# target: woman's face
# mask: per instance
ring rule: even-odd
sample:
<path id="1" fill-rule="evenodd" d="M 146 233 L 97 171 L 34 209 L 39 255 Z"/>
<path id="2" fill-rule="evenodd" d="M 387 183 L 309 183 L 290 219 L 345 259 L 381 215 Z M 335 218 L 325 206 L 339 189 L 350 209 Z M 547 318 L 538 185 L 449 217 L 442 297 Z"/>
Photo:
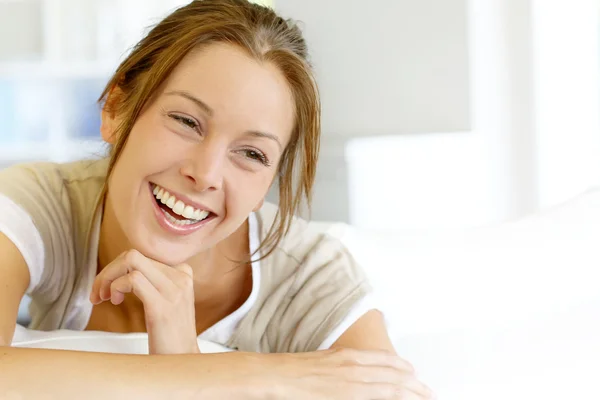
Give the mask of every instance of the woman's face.
<path id="1" fill-rule="evenodd" d="M 290 139 L 294 124 L 294 104 L 292 94 L 282 73 L 273 64 L 257 62 L 240 49 L 228 44 L 215 44 L 186 56 L 159 90 L 154 100 L 147 106 L 134 125 L 124 149 L 109 180 L 107 200 L 122 231 L 132 246 L 151 258 L 172 265 L 180 263 L 213 246 L 236 231 L 245 221 L 249 214 L 260 207 L 275 176 L 281 156 Z M 102 130 L 105 141 L 114 142 L 113 128 L 118 123 L 104 113 Z"/>

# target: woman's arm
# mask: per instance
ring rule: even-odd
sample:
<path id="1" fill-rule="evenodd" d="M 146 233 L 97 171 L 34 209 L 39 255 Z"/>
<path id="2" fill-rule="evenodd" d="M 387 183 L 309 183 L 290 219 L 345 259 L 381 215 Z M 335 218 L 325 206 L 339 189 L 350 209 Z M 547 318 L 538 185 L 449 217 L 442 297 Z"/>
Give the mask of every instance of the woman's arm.
<path id="1" fill-rule="evenodd" d="M 341 349 L 292 354 L 262 354 L 235 352 L 208 354 L 160 355 L 129 355 L 53 350 L 0 347 L 0 397 L 9 399 L 80 398 L 104 400 L 111 397 L 119 399 L 195 399 L 206 400 L 237 399 L 344 400 L 351 398 L 362 400 L 380 399 L 391 400 L 427 400 L 407 392 L 403 377 L 408 367 L 405 362 L 388 352 L 373 352 Z"/>
<path id="2" fill-rule="evenodd" d="M 14 334 L 20 303 L 29 285 L 30 279 L 29 270 L 21 254 L 17 248 L 4 234 L 0 232 L 0 346 L 10 345 Z"/>
<path id="3" fill-rule="evenodd" d="M 112 397 L 120 399 L 221 399 L 225 398 L 246 399 L 264 398 L 263 395 L 252 391 L 252 385 L 245 385 L 241 372 L 237 377 L 236 371 L 242 372 L 251 368 L 259 369 L 263 360 L 249 353 L 232 353 L 189 355 L 129 355 L 53 350 L 0 347 L 0 398 L 43 398 L 48 394 L 52 398 L 81 398 L 105 400 Z M 225 376 L 222 372 L 224 365 L 228 366 L 229 374 Z"/>
<path id="4" fill-rule="evenodd" d="M 390 339 L 384 321 L 382 313 L 377 310 L 371 310 L 358 319 L 349 329 L 345 331 L 330 348 L 349 348 L 361 350 L 385 350 L 397 354 Z"/>

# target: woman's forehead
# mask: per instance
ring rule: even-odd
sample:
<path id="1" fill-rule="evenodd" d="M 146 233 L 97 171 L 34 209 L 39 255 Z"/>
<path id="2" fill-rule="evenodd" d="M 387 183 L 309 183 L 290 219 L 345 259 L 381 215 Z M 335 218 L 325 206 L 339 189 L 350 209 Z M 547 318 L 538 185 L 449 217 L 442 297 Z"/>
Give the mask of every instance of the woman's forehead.
<path id="1" fill-rule="evenodd" d="M 271 63 L 261 62 L 252 58 L 242 49 L 236 46 L 227 44 L 214 44 L 188 54 L 174 70 L 164 86 L 163 95 L 174 92 L 185 92 L 204 103 L 213 111 L 215 118 L 225 118 L 238 117 L 245 120 L 266 125 L 262 127 L 252 127 L 252 129 L 274 131 L 291 134 L 294 123 L 295 107 L 292 92 L 285 77 L 278 67 Z"/>

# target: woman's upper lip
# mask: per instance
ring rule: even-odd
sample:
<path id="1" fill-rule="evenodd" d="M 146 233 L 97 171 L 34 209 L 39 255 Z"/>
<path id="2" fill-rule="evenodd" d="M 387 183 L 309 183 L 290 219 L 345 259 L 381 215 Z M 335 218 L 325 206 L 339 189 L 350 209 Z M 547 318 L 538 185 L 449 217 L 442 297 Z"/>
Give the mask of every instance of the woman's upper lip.
<path id="1" fill-rule="evenodd" d="M 162 185 L 157 184 L 159 187 L 165 189 L 170 195 L 174 196 L 179 200 L 180 200 L 186 204 L 198 209 L 205 211 L 208 211 L 216 215 L 216 214 L 212 209 L 205 205 L 201 203 L 195 201 L 184 195 L 174 191 Z"/>

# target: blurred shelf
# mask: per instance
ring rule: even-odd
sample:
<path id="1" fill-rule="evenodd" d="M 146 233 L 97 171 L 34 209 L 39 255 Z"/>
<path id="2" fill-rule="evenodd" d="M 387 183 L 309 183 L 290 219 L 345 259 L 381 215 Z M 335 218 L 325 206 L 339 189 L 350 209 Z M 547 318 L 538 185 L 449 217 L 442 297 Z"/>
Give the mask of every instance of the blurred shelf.
<path id="1" fill-rule="evenodd" d="M 117 68 L 116 64 L 93 62 L 56 63 L 46 62 L 0 62 L 0 79 L 108 79 Z"/>
<path id="2" fill-rule="evenodd" d="M 0 142 L 0 164 L 5 165 L 15 163 L 37 161 L 43 161 L 66 162 L 79 159 L 96 158 L 103 157 L 107 152 L 106 143 L 100 140 L 94 139 L 68 139 L 63 141 L 50 141 L 46 140 L 40 141 L 24 141 L 12 143 L 4 143 Z"/>

